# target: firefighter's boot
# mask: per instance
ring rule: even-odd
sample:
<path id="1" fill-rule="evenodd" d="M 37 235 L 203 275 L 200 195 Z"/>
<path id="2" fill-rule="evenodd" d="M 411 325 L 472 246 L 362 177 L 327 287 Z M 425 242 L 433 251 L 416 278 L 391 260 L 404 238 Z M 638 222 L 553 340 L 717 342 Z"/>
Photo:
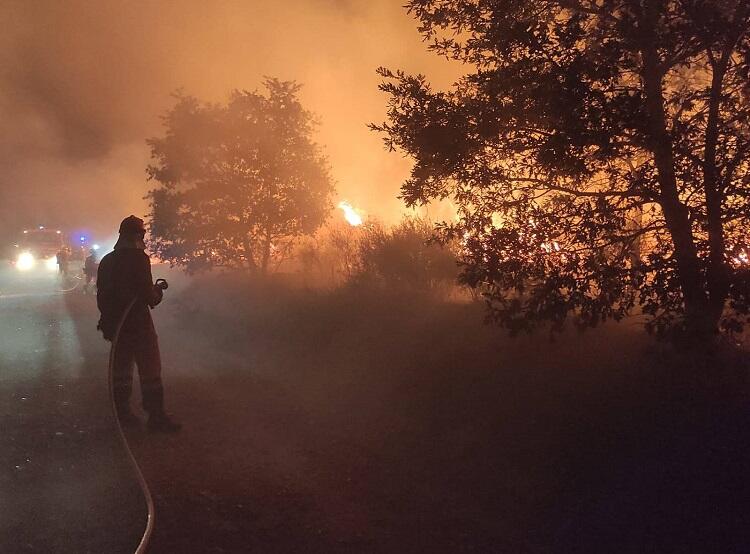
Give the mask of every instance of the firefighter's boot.
<path id="1" fill-rule="evenodd" d="M 142 383 L 142 397 L 144 410 L 149 414 L 148 421 L 148 429 L 153 432 L 170 433 L 176 433 L 181 429 L 181 425 L 173 420 L 164 410 L 164 395 L 163 388 L 160 381 L 157 383 Z"/>
<path id="2" fill-rule="evenodd" d="M 163 412 L 162 413 L 150 414 L 148 421 L 148 428 L 150 432 L 171 433 L 175 433 L 180 431 L 183 426 L 179 423 L 174 421 L 170 416 Z"/>
<path id="3" fill-rule="evenodd" d="M 131 428 L 136 427 L 140 425 L 141 421 L 131 410 L 130 407 L 124 408 L 116 407 L 117 417 L 119 423 L 122 428 Z"/>
<path id="4" fill-rule="evenodd" d="M 113 397 L 117 418 L 121 427 L 126 428 L 134 427 L 140 424 L 139 418 L 132 412 L 130 404 L 131 387 L 125 382 L 120 382 L 116 381 L 113 390 Z"/>

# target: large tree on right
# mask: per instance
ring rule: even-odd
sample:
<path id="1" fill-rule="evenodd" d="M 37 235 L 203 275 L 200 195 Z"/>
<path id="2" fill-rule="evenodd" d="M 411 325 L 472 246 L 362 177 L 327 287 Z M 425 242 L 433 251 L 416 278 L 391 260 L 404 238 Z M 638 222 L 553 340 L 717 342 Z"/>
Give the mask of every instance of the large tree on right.
<path id="1" fill-rule="evenodd" d="M 384 134 L 387 146 L 411 156 L 416 163 L 401 192 L 408 206 L 449 198 L 457 207 L 457 219 L 438 226 L 444 238 L 462 241 L 464 281 L 484 288 L 494 320 L 514 331 L 529 329 L 544 321 L 560 326 L 570 316 L 583 327 L 626 316 L 640 306 L 655 331 L 678 330 L 691 336 L 708 337 L 723 329 L 739 329 L 748 314 L 748 231 L 750 227 L 750 86 L 750 2 L 746 0 L 410 0 L 407 7 L 436 53 L 462 62 L 467 71 L 449 91 L 434 91 L 425 77 L 380 68 L 390 105 L 386 122 L 371 127 Z"/>

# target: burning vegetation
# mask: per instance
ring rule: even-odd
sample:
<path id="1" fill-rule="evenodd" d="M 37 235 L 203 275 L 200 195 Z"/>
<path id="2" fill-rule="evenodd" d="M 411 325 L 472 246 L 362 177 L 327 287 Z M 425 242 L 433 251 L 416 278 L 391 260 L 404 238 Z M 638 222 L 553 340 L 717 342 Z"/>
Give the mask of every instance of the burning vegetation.
<path id="1" fill-rule="evenodd" d="M 171 282 L 169 299 L 156 313 L 175 410 L 187 431 L 167 447 L 135 429 L 131 434 L 160 511 L 152 552 L 454 553 L 459 552 L 744 552 L 748 544 L 746 481 L 750 455 L 746 348 L 740 342 L 750 315 L 750 1 L 742 0 L 407 0 L 406 19 L 415 43 L 426 40 L 435 59 L 448 58 L 457 75 L 444 83 L 428 81 L 431 66 L 415 55 L 395 58 L 426 74 L 383 68 L 362 78 L 362 61 L 335 41 L 326 10 L 335 12 L 339 26 L 360 31 L 398 3 L 346 0 L 311 2 L 292 0 L 237 10 L 242 3 L 154 3 L 141 33 L 157 52 L 168 52 L 164 65 L 143 63 L 155 79 L 132 80 L 163 95 L 174 58 L 206 57 L 206 66 L 174 73 L 193 77 L 169 102 L 131 111 L 163 116 L 159 131 L 144 124 L 126 134 L 148 139 L 149 250 Z M 23 97 L 44 97 L 54 131 L 80 116 L 71 144 L 54 135 L 43 148 L 62 148 L 76 168 L 118 145 L 107 141 L 110 121 L 131 121 L 131 114 L 109 114 L 99 126 L 85 109 L 118 104 L 118 100 L 76 94 L 68 67 L 40 54 L 44 41 L 35 33 L 24 33 L 33 44 L 13 72 Z M 92 345 L 97 313 L 88 295 L 59 294 L 63 315 L 40 299 L 38 313 L 17 312 L 40 324 L 39 370 L 49 364 L 44 390 L 63 372 L 61 360 L 103 360 L 101 342 Z M 369 54 L 404 49 L 403 35 L 370 34 Z M 24 125 L 35 129 L 7 159 L 50 132 L 33 113 L 22 113 Z M 210 47 L 236 28 L 243 29 L 227 65 Z M 61 13 L 51 3 L 28 16 L 53 31 Z M 274 22 L 256 42 L 242 25 L 257 13 Z M 168 36 L 195 13 L 193 35 L 175 48 Z M 68 24 L 82 40 L 99 28 L 97 11 L 86 7 L 93 25 Z M 37 268 L 48 255 L 29 251 L 17 259 L 19 269 Z M 368 86 L 380 111 L 351 100 Z M 275 50 L 271 33 L 309 52 Z M 306 82 L 258 78 L 279 69 Z M 139 150 L 122 164 L 140 171 L 146 163 Z M 0 211 L 16 209 L 0 185 Z M 119 188 L 140 197 L 129 176 Z M 655 342 L 641 330 L 645 328 L 673 341 Z M 76 336 L 64 335 L 67 316 L 75 322 Z M 106 203 L 91 193 L 90 212 Z M 259 63 L 273 49 L 271 72 Z M 9 345 L 25 330 L 12 324 Z M 91 63 L 91 50 L 71 57 Z"/>
<path id="2" fill-rule="evenodd" d="M 343 211 L 345 220 L 352 226 L 356 227 L 363 224 L 363 220 L 359 212 L 359 210 L 355 209 L 352 205 L 345 201 L 341 201 L 337 207 Z"/>
<path id="3" fill-rule="evenodd" d="M 404 152 L 416 162 L 401 194 L 410 207 L 449 197 L 459 208 L 459 220 L 439 227 L 443 238 L 465 240 L 463 282 L 486 288 L 494 320 L 511 330 L 530 329 L 543 322 L 558 326 L 570 318 L 585 328 L 609 319 L 620 320 L 637 310 L 647 315 L 650 330 L 703 339 L 714 337 L 719 330 L 741 330 L 750 311 L 749 283 L 741 252 L 750 228 L 747 173 L 750 168 L 750 115 L 747 78 L 750 70 L 750 4 L 744 1 L 688 2 L 519 2 L 502 4 L 411 0 L 408 4 L 433 52 L 466 64 L 467 73 L 448 91 L 434 90 L 424 76 L 381 68 L 382 90 L 390 96 L 387 121 L 371 127 L 383 135 L 387 148 Z"/>
<path id="4" fill-rule="evenodd" d="M 441 265 L 424 256 L 439 241 L 461 267 L 460 282 L 487 297 L 492 320 L 514 332 L 549 324 L 558 330 L 570 319 L 583 328 L 639 314 L 648 316 L 647 327 L 661 335 L 712 338 L 720 331 L 741 331 L 750 309 L 745 238 L 750 230 L 746 173 L 750 167 L 750 112 L 747 96 L 750 9 L 742 2 L 723 0 L 718 4 L 665 2 L 640 11 L 618 4 L 604 10 L 598 2 L 557 3 L 540 11 L 519 3 L 502 7 L 481 3 L 467 15 L 459 3 L 413 0 L 408 6 L 435 52 L 462 63 L 466 72 L 450 91 L 434 91 L 425 77 L 381 68 L 381 89 L 389 95 L 387 119 L 370 127 L 382 135 L 389 150 L 400 150 L 414 162 L 411 176 L 403 183 L 401 199 L 412 209 L 448 200 L 455 208 L 455 220 L 404 222 L 389 229 L 366 218 L 364 210 L 336 197 L 327 159 L 314 138 L 317 120 L 300 102 L 296 83 L 267 79 L 264 92 L 234 91 L 226 105 L 208 104 L 183 95 L 165 117 L 165 137 L 149 140 L 153 162 L 147 172 L 157 187 L 150 191 L 152 246 L 161 259 L 193 271 L 227 266 L 265 273 L 287 266 L 317 267 L 326 256 L 313 252 L 321 242 L 340 245 L 340 273 L 377 273 L 379 279 L 393 280 L 393 272 L 384 270 L 392 243 L 413 251 L 404 264 Z M 342 215 L 350 228 L 340 233 L 329 221 Z M 426 247 L 404 238 L 419 235 Z"/>

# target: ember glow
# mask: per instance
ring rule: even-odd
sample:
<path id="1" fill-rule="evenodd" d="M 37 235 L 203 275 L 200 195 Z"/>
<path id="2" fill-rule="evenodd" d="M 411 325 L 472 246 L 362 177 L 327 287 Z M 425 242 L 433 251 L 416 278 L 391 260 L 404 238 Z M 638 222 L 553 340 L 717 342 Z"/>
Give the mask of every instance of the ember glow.
<path id="1" fill-rule="evenodd" d="M 542 248 L 546 253 L 550 253 L 559 252 L 561 249 L 559 243 L 556 241 L 549 241 L 551 242 L 546 242 L 542 244 Z"/>
<path id="2" fill-rule="evenodd" d="M 338 208 L 344 212 L 344 216 L 347 222 L 352 226 L 357 226 L 361 225 L 363 221 L 357 210 L 346 201 L 342 201 L 338 204 Z"/>
<path id="3" fill-rule="evenodd" d="M 741 266 L 745 267 L 750 266 L 750 257 L 747 251 L 743 249 L 741 251 L 731 258 L 733 265 L 737 266 Z"/>

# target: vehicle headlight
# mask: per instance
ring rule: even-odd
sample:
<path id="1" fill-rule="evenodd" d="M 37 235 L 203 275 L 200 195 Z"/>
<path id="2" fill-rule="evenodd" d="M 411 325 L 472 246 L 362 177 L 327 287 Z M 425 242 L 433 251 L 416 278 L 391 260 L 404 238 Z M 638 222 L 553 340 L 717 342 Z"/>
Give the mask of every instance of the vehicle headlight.
<path id="1" fill-rule="evenodd" d="M 23 271 L 31 269 L 35 264 L 35 260 L 32 254 L 28 252 L 23 252 L 18 255 L 16 266 L 19 270 Z"/>
<path id="2" fill-rule="evenodd" d="M 57 262 L 56 257 L 50 257 L 45 260 L 45 267 L 47 270 L 54 271 L 57 269 Z"/>

